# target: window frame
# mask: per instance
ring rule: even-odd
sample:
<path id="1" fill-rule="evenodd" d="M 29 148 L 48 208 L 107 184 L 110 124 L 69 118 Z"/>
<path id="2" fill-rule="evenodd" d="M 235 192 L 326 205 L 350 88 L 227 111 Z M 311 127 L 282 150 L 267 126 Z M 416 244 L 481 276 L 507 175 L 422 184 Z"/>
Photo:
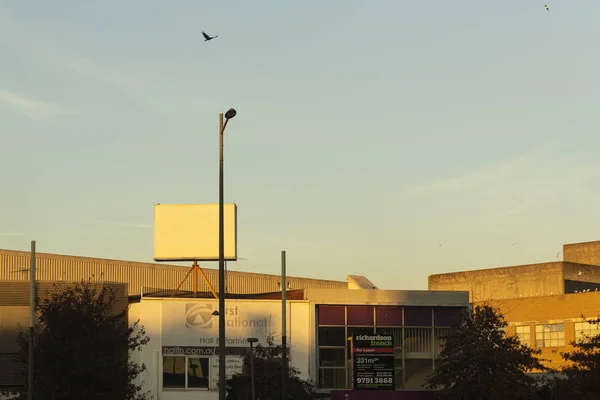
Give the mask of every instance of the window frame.
<path id="1" fill-rule="evenodd" d="M 594 319 L 591 320 L 577 321 L 574 322 L 574 333 L 576 343 L 588 343 L 592 337 L 600 335 L 600 323 L 593 323 Z M 583 328 L 579 329 L 576 327 L 580 324 L 588 329 Z M 594 334 L 592 333 L 597 332 Z"/>
<path id="2" fill-rule="evenodd" d="M 211 364 L 209 356 L 193 355 L 174 355 L 170 354 L 168 355 L 162 355 L 163 359 L 163 363 L 161 365 L 161 388 L 163 392 L 201 391 L 210 391 L 211 373 L 210 369 Z M 179 358 L 185 359 L 185 365 L 184 374 L 185 380 L 184 387 L 164 387 L 164 360 L 166 357 Z M 200 388 L 188 387 L 189 369 L 189 363 L 188 359 L 203 359 L 207 360 L 207 367 L 206 371 L 207 387 L 205 388 Z"/>
<path id="3" fill-rule="evenodd" d="M 550 323 L 546 324 L 535 324 L 535 344 L 537 348 L 552 348 L 565 347 L 565 338 L 564 323 Z M 562 338 L 558 337 L 554 338 L 552 337 L 552 333 L 557 333 L 556 337 L 557 336 L 561 336 L 560 334 L 562 331 Z M 560 330 L 552 330 L 552 327 L 557 327 L 559 326 L 563 328 Z M 556 346 L 551 345 L 553 340 L 559 341 Z M 550 345 L 546 345 L 546 341 L 550 341 Z M 538 331 L 538 327 L 542 327 L 540 331 Z M 551 328 L 546 331 L 546 327 Z M 542 334 L 541 338 L 537 335 Z M 550 336 L 546 337 L 547 332 Z"/>
<path id="4" fill-rule="evenodd" d="M 523 325 L 515 325 L 515 335 L 521 344 L 531 347 L 532 342 L 531 325 L 525 324 L 521 324 Z M 519 332 L 519 328 L 523 328 L 527 330 L 527 332 Z M 526 341 L 522 335 L 527 335 L 528 339 Z M 536 339 L 537 341 L 537 336 Z"/>

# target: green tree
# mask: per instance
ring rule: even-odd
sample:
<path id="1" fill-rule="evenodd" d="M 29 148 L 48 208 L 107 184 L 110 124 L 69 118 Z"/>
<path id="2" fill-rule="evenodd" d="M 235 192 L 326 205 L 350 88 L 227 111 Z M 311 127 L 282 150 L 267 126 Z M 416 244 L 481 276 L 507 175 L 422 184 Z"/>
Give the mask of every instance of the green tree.
<path id="1" fill-rule="evenodd" d="M 577 342 L 571 342 L 573 351 L 561 353 L 561 357 L 570 363 L 562 368 L 562 373 L 568 378 L 564 383 L 570 398 L 575 398 L 585 400 L 597 399 L 600 395 L 600 335 L 587 336 L 583 341 Z M 591 324 L 600 324 L 600 319 L 587 321 Z"/>
<path id="2" fill-rule="evenodd" d="M 258 345 L 254 348 L 254 358 L 255 394 L 257 399 L 264 400 L 281 400 L 282 366 L 282 346 L 275 344 L 272 336 L 267 337 L 267 346 Z M 314 399 L 316 389 L 310 380 L 304 380 L 300 378 L 300 371 L 291 365 L 288 368 L 287 386 L 288 400 L 309 400 Z M 244 357 L 244 373 L 235 375 L 230 379 L 227 380 L 227 399 L 232 400 L 237 400 L 250 398 L 250 369 L 251 357 L 249 355 Z M 288 352 L 288 363 L 291 361 Z"/>
<path id="3" fill-rule="evenodd" d="M 436 369 L 427 379 L 426 387 L 436 390 L 440 398 L 451 400 L 510 400 L 531 398 L 534 394 L 534 379 L 525 373 L 533 369 L 546 370 L 536 356 L 541 352 L 521 344 L 516 337 L 506 335 L 505 330 L 507 325 L 500 311 L 489 305 L 479 305 L 472 309 L 466 310 L 463 314 L 461 320 L 443 339 L 445 343 L 440 354 L 440 363 L 436 362 Z"/>
<path id="4" fill-rule="evenodd" d="M 142 385 L 137 385 L 132 382 L 146 367 L 130 360 L 130 352 L 139 351 L 149 340 L 139 321 L 128 327 L 127 312 L 115 309 L 116 297 L 113 291 L 105 287 L 98 291 L 90 283 L 82 282 L 71 287 L 60 288 L 49 293 L 45 300 L 36 302 L 36 311 L 37 319 L 34 340 L 34 381 L 32 390 L 35 399 L 63 400 L 103 400 L 107 399 L 124 400 L 140 400 L 149 398 L 147 393 L 142 393 Z M 26 383 L 27 372 L 29 333 L 20 327 L 18 336 L 20 372 Z M 30 388 L 26 386 L 21 393 L 24 399 Z"/>

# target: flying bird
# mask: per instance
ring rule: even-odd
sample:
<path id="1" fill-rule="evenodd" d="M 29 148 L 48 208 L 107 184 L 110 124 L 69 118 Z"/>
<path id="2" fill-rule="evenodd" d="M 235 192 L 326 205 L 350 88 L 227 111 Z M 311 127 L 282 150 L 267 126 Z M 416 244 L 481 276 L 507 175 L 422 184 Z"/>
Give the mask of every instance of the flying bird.
<path id="1" fill-rule="evenodd" d="M 203 31 L 202 32 L 202 33 L 205 39 L 205 41 L 208 41 L 218 37 L 218 35 L 212 37 L 207 34 Z"/>
<path id="2" fill-rule="evenodd" d="M 549 9 L 548 5 L 545 5 L 545 8 L 548 12 L 549 10 Z"/>

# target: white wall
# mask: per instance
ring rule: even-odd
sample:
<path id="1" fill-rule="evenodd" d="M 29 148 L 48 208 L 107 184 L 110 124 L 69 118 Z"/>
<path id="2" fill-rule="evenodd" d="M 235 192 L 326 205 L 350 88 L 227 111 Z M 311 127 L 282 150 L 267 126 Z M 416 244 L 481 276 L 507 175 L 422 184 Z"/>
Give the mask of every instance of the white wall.
<path id="1" fill-rule="evenodd" d="M 218 317 L 211 316 L 212 310 L 218 310 L 218 301 L 213 299 L 163 299 L 143 298 L 140 303 L 131 304 L 130 315 L 131 324 L 139 318 L 151 340 L 140 353 L 132 354 L 133 360 L 146 364 L 147 370 L 138 381 L 144 381 L 144 390 L 150 390 L 156 400 L 218 399 L 218 356 L 209 355 L 218 345 Z M 274 335 L 276 343 L 281 343 L 281 300 L 226 300 L 226 327 L 227 347 L 248 348 L 247 337 L 256 337 L 260 343 L 265 344 L 267 335 Z M 213 390 L 178 390 L 172 389 L 162 390 L 162 353 L 169 354 L 195 354 L 201 352 L 209 357 L 209 384 Z M 299 369 L 303 380 L 310 377 L 310 361 L 317 357 L 309 355 L 314 339 L 312 332 L 314 325 L 310 319 L 310 303 L 303 301 L 287 301 L 287 339 L 293 366 Z M 227 374 L 241 372 L 241 357 L 228 356 Z"/>

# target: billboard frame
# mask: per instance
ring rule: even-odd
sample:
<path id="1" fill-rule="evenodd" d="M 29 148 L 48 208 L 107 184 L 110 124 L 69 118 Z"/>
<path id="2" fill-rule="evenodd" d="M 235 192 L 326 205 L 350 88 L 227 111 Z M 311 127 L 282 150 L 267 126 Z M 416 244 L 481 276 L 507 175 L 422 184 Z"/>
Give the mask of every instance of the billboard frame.
<path id="1" fill-rule="evenodd" d="M 219 235 L 218 220 L 219 204 L 154 204 L 154 250 L 153 259 L 157 262 L 180 262 L 219 261 L 218 242 Z M 225 261 L 237 261 L 238 256 L 237 231 L 237 204 L 233 203 L 224 204 L 225 224 L 224 230 L 225 238 Z M 172 215 L 168 218 L 164 213 L 168 209 Z M 199 229 L 205 232 L 194 233 Z"/>

